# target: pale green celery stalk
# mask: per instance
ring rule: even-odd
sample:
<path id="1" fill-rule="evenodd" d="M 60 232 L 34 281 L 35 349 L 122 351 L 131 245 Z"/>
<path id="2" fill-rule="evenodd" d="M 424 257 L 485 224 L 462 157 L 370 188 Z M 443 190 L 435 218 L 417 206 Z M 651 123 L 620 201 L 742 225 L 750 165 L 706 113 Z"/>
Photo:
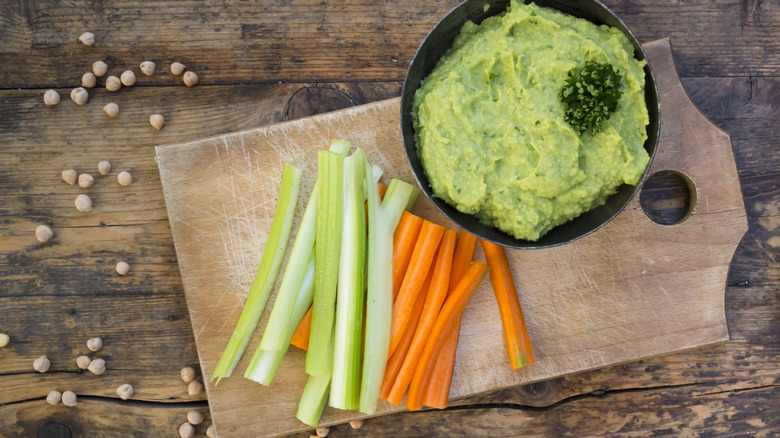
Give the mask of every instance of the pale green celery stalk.
<path id="1" fill-rule="evenodd" d="M 217 379 L 217 385 L 222 378 L 230 377 L 246 349 L 250 341 L 265 307 L 278 275 L 290 235 L 300 187 L 301 169 L 285 163 L 281 185 L 280 193 L 269 236 L 263 254 L 256 278 L 252 286 L 246 303 L 231 337 L 214 370 L 210 380 Z"/>
<path id="2" fill-rule="evenodd" d="M 296 416 L 299 420 L 308 425 L 313 427 L 318 424 L 328 398 L 333 362 L 332 349 L 329 349 L 329 353 L 326 358 L 325 365 L 327 372 L 321 375 L 311 375 L 308 379 L 301 398 Z M 332 343 L 332 339 L 328 340 L 328 344 Z M 332 335 L 327 337 L 333 338 Z"/>
<path id="3" fill-rule="evenodd" d="M 302 282 L 299 289 L 291 316 L 287 324 L 284 345 L 281 350 L 263 350 L 259 348 L 256 350 L 244 377 L 266 386 L 270 385 L 274 376 L 284 357 L 290 345 L 291 340 L 297 327 L 304 317 L 311 305 L 312 299 L 314 280 L 314 258 L 312 253 L 302 278 Z"/>
<path id="4" fill-rule="evenodd" d="M 383 171 L 379 166 L 375 165 L 370 165 L 371 173 L 373 176 L 374 182 L 377 183 L 381 178 L 383 174 Z"/>
<path id="5" fill-rule="evenodd" d="M 391 180 L 383 201 L 380 206 L 378 190 L 376 184 L 369 183 L 367 178 L 367 195 L 369 211 L 369 218 L 367 286 L 366 328 L 361 390 L 359 404 L 360 412 L 370 414 L 375 413 L 388 355 L 393 301 L 392 281 L 393 235 L 403 211 L 412 204 L 420 189 L 395 179 Z"/>
<path id="6" fill-rule="evenodd" d="M 318 376 L 330 375 L 330 359 L 333 347 L 331 340 L 335 315 L 335 306 L 342 227 L 343 181 L 343 167 L 344 159 L 342 155 L 326 151 L 319 151 L 318 164 L 320 187 L 317 214 L 315 256 L 315 280 L 309 348 L 307 353 L 305 369 L 307 374 Z"/>
<path id="7" fill-rule="evenodd" d="M 316 230 L 316 221 L 320 181 L 314 186 L 292 248 L 279 291 L 258 349 L 263 350 L 279 350 L 286 349 L 289 342 L 285 343 L 287 327 L 296 301 L 296 296 L 300 287 L 307 261 L 313 252 Z M 335 140 L 331 143 L 330 151 L 346 156 L 352 145 L 347 140 Z M 253 369 L 250 365 L 246 373 L 251 373 Z"/>
<path id="8" fill-rule="evenodd" d="M 362 149 L 358 149 L 344 161 L 344 195 L 341 251 L 340 256 L 334 340 L 334 355 L 330 394 L 330 405 L 338 409 L 349 410 L 357 409 L 360 389 L 360 375 L 363 317 L 365 294 L 365 277 L 366 229 L 364 188 L 366 181 L 366 166 L 365 155 Z"/>

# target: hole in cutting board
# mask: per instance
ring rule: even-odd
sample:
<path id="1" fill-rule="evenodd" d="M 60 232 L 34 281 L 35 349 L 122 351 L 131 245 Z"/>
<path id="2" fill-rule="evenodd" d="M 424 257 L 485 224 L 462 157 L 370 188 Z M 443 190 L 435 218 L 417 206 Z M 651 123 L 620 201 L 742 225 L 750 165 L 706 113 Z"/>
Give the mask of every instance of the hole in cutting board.
<path id="1" fill-rule="evenodd" d="M 662 170 L 651 175 L 643 184 L 640 194 L 640 204 L 644 213 L 654 222 L 664 225 L 673 225 L 683 222 L 690 214 L 695 204 L 695 199 L 691 194 L 695 193 L 692 181 L 682 173 L 670 170 Z"/>

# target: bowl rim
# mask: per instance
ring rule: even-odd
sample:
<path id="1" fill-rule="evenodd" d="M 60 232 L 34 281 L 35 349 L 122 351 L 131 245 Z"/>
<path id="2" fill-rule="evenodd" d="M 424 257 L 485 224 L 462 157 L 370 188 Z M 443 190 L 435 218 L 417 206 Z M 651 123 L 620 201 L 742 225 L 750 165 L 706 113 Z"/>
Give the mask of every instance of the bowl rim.
<path id="1" fill-rule="evenodd" d="M 407 95 L 407 91 L 412 70 L 424 45 L 439 26 L 453 14 L 461 8 L 466 8 L 469 3 L 478 2 L 486 3 L 483 0 L 464 0 L 449 11 L 429 30 L 418 46 L 407 69 L 401 91 L 400 120 L 401 137 L 405 155 L 415 180 L 425 195 L 440 212 L 459 227 L 481 239 L 507 248 L 528 250 L 552 248 L 574 242 L 594 233 L 609 223 L 623 211 L 639 193 L 648 176 L 660 142 L 661 108 L 661 97 L 658 92 L 657 83 L 653 69 L 642 44 L 621 18 L 599 0 L 583 0 L 594 4 L 616 20 L 622 27 L 621 31 L 628 36 L 634 48 L 634 59 L 638 50 L 646 63 L 645 88 L 650 84 L 656 100 L 657 121 L 654 132 L 648 131 L 648 137 L 642 147 L 647 149 L 647 142 L 654 137 L 655 141 L 645 169 L 631 194 L 621 206 L 612 214 L 598 225 L 565 241 L 542 245 L 529 245 L 532 241 L 518 239 L 492 225 L 482 224 L 491 227 L 512 239 L 516 244 L 508 244 L 470 229 L 462 224 L 459 219 L 448 212 L 439 205 L 432 190 L 428 187 L 427 175 L 420 175 L 416 170 L 409 149 L 406 145 L 407 139 L 404 131 L 405 111 L 404 99 Z M 485 18 L 491 17 L 505 12 L 510 5 L 506 8 L 498 10 Z M 534 0 L 517 0 L 524 4 L 535 3 Z M 415 152 L 417 148 L 416 141 L 412 135 L 412 140 Z M 465 215 L 453 206 L 447 204 L 458 213 Z M 577 219 L 586 211 L 564 223 Z M 541 6 L 557 10 L 557 8 L 550 6 Z M 650 127 L 652 118 L 646 128 Z M 651 104 L 646 100 L 646 105 Z M 647 96 L 647 88 L 644 95 Z M 618 193 L 612 193 L 611 197 Z M 571 15 L 566 12 L 558 11 Z"/>

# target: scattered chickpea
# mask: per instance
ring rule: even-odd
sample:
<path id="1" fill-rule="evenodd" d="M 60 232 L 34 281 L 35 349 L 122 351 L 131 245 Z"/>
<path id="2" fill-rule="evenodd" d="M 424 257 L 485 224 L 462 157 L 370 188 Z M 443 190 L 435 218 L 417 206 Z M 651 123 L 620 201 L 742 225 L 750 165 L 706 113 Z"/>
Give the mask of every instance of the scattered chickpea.
<path id="1" fill-rule="evenodd" d="M 204 418 L 200 411 L 194 410 L 190 410 L 187 414 L 187 419 L 189 423 L 193 425 L 197 425 L 201 423 Z"/>
<path id="2" fill-rule="evenodd" d="M 181 369 L 180 374 L 182 379 L 185 383 L 189 383 L 193 381 L 195 378 L 195 370 L 191 367 L 185 367 Z"/>
<path id="3" fill-rule="evenodd" d="M 185 68 L 186 67 L 182 64 L 178 62 L 171 63 L 170 70 L 173 75 L 178 75 L 182 74 Z"/>
<path id="4" fill-rule="evenodd" d="M 38 225 L 35 232 L 36 238 L 39 242 L 43 243 L 49 241 L 53 236 L 53 232 L 49 226 L 45 225 Z"/>
<path id="5" fill-rule="evenodd" d="M 78 183 L 79 187 L 83 188 L 87 188 L 91 187 L 94 183 L 94 179 L 91 175 L 86 173 L 83 173 L 79 175 L 78 179 Z"/>
<path id="6" fill-rule="evenodd" d="M 123 276 L 127 274 L 129 271 L 130 267 L 128 263 L 123 261 L 119 261 L 116 266 L 116 270 L 118 274 Z"/>
<path id="7" fill-rule="evenodd" d="M 156 64 L 153 62 L 149 61 L 145 61 L 140 64 L 140 69 L 143 74 L 149 76 L 153 75 L 156 69 Z"/>
<path id="8" fill-rule="evenodd" d="M 113 102 L 110 102 L 103 107 L 103 111 L 110 117 L 115 117 L 119 115 L 119 105 Z"/>
<path id="9" fill-rule="evenodd" d="M 88 101 L 89 95 L 86 89 L 82 87 L 79 87 L 72 90 L 70 94 L 71 99 L 78 105 L 83 105 Z"/>
<path id="10" fill-rule="evenodd" d="M 33 368 L 37 371 L 41 373 L 44 373 L 49 370 L 51 364 L 50 363 L 49 359 L 44 355 L 36 359 L 33 363 Z"/>
<path id="11" fill-rule="evenodd" d="M 188 71 L 184 73 L 183 80 L 186 86 L 191 87 L 197 84 L 198 82 L 198 77 L 195 73 L 191 71 Z"/>
<path id="12" fill-rule="evenodd" d="M 329 433 L 331 428 L 327 427 L 317 427 L 315 430 L 316 435 L 321 438 L 322 438 L 326 437 Z"/>
<path id="13" fill-rule="evenodd" d="M 212 438 L 216 438 L 216 434 L 215 429 L 213 424 L 207 428 L 206 433 L 207 437 Z"/>
<path id="14" fill-rule="evenodd" d="M 115 76 L 112 75 L 107 77 L 106 82 L 106 89 L 109 91 L 116 91 L 120 89 L 122 85 L 120 79 Z"/>
<path id="15" fill-rule="evenodd" d="M 93 209 L 92 205 L 92 201 L 90 197 L 86 195 L 82 194 L 77 196 L 75 203 L 76 209 L 80 212 L 89 212 Z"/>
<path id="16" fill-rule="evenodd" d="M 191 395 L 196 395 L 201 393 L 203 389 L 203 385 L 198 381 L 194 380 L 189 383 L 188 388 L 188 394 Z"/>
<path id="17" fill-rule="evenodd" d="M 134 393 L 134 391 L 133 387 L 129 384 L 123 384 L 118 387 L 116 391 L 118 395 L 121 399 L 126 400 L 130 398 Z"/>
<path id="18" fill-rule="evenodd" d="M 60 101 L 60 96 L 55 90 L 51 89 L 48 89 L 44 94 L 44 103 L 49 106 L 57 105 Z"/>
<path id="19" fill-rule="evenodd" d="M 361 428 L 364 425 L 364 421 L 362 420 L 353 420 L 349 422 L 349 424 L 351 427 L 351 428 L 356 430 Z"/>
<path id="20" fill-rule="evenodd" d="M 102 61 L 97 61 L 92 64 L 92 69 L 95 76 L 100 77 L 104 76 L 107 72 L 108 67 L 106 63 Z"/>
<path id="21" fill-rule="evenodd" d="M 91 72 L 87 72 L 82 75 L 81 84 L 82 87 L 88 88 L 92 88 L 96 85 L 97 79 L 96 81 L 96 76 Z"/>
<path id="22" fill-rule="evenodd" d="M 62 171 L 62 177 L 63 181 L 64 181 L 70 185 L 74 185 L 77 181 L 78 174 L 77 173 L 74 169 L 67 169 Z"/>
<path id="23" fill-rule="evenodd" d="M 71 391 L 64 391 L 61 398 L 64 405 L 68 407 L 72 407 L 76 405 L 77 403 L 77 397 L 75 393 Z"/>
<path id="24" fill-rule="evenodd" d="M 102 342 L 101 338 L 97 337 L 88 340 L 86 346 L 87 344 L 88 349 L 92 351 L 92 352 L 96 352 L 100 350 L 102 347 Z"/>
<path id="25" fill-rule="evenodd" d="M 96 375 L 102 375 L 106 370 L 105 364 L 105 360 L 99 358 L 91 361 L 88 367 L 89 371 Z"/>
<path id="26" fill-rule="evenodd" d="M 129 186 L 133 181 L 132 175 L 129 172 L 125 171 L 121 171 L 117 176 L 117 180 L 120 185 L 125 186 Z"/>
<path id="27" fill-rule="evenodd" d="M 47 403 L 51 405 L 55 405 L 59 404 L 62 399 L 62 395 L 59 391 L 53 390 L 51 391 L 50 391 L 46 398 Z"/>
<path id="28" fill-rule="evenodd" d="M 83 370 L 88 368 L 91 362 L 90 358 L 86 356 L 80 356 L 76 359 L 76 363 L 78 368 Z"/>
<path id="29" fill-rule="evenodd" d="M 101 175 L 105 175 L 109 174 L 111 169 L 111 165 L 109 161 L 100 161 L 98 164 L 98 170 Z"/>
<path id="30" fill-rule="evenodd" d="M 87 46 L 92 46 L 96 43 L 95 42 L 94 34 L 90 32 L 83 32 L 79 37 L 79 41 L 83 44 Z"/>
<path id="31" fill-rule="evenodd" d="M 130 86 L 134 85 L 136 81 L 136 77 L 134 73 L 130 70 L 126 70 L 121 74 L 120 79 L 122 84 L 126 86 Z"/>
<path id="32" fill-rule="evenodd" d="M 195 432 L 194 428 L 190 423 L 186 422 L 179 427 L 179 434 L 181 438 L 191 438 L 193 437 Z"/>
<path id="33" fill-rule="evenodd" d="M 0 333 L 0 348 L 6 347 L 9 344 L 10 338 L 8 335 L 4 333 Z"/>
<path id="34" fill-rule="evenodd" d="M 153 114 L 150 118 L 150 124 L 155 128 L 159 130 L 163 127 L 164 123 L 164 118 L 162 115 L 158 114 Z"/>

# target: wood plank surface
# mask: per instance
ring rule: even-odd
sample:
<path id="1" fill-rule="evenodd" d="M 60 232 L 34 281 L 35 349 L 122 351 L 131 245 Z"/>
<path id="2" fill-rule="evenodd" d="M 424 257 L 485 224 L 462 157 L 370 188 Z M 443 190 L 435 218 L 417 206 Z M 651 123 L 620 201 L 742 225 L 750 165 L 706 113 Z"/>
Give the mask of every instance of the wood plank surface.
<path id="1" fill-rule="evenodd" d="M 186 141 L 397 96 L 406 67 L 417 44 L 429 27 L 456 2 L 386 2 L 386 8 L 411 16 L 406 23 L 374 14 L 365 2 L 347 1 L 319 6 L 297 2 L 110 2 L 40 2 L 0 2 L 0 192 L 0 331 L 11 334 L 11 345 L 0 349 L 0 386 L 15 389 L 0 405 L 0 436 L 106 436 L 99 432 L 111 426 L 112 436 L 173 436 L 187 410 L 177 369 L 197 362 L 152 145 Z M 685 89 L 703 113 L 731 135 L 750 228 L 734 255 L 727 281 L 725 304 L 731 342 L 593 371 L 463 400 L 468 409 L 422 414 L 399 414 L 367 421 L 364 433 L 400 436 L 413 425 L 432 435 L 478 435 L 489 427 L 499 435 L 514 435 L 534 417 L 534 431 L 555 431 L 566 416 L 554 414 L 574 402 L 583 419 L 565 429 L 574 437 L 598 434 L 651 435 L 659 417 L 682 427 L 665 432 L 672 435 L 715 435 L 714 428 L 730 419 L 732 435 L 776 435 L 778 428 L 770 400 L 755 393 L 770 391 L 780 383 L 780 299 L 778 295 L 780 244 L 780 158 L 776 151 L 780 81 L 777 76 L 777 4 L 761 0 L 606 1 L 643 41 L 669 36 Z M 114 73 L 133 67 L 151 55 L 166 73 L 139 80 L 137 85 L 114 94 L 95 89 L 86 108 L 71 103 L 64 87 L 59 107 L 43 107 L 41 88 L 77 86 L 79 75 L 99 56 L 105 56 Z M 91 191 L 101 217 L 77 215 L 72 202 L 80 190 L 62 183 L 58 175 L 64 166 L 90 171 L 101 158 L 132 171 L 138 184 L 120 190 L 112 176 L 98 179 Z M 56 350 L 55 368 L 64 367 L 89 336 L 96 334 L 110 340 L 109 374 L 98 377 L 71 372 L 40 375 L 30 372 L 33 358 Z M 55 382 L 111 397 L 106 407 L 86 400 L 73 409 L 46 406 L 44 398 Z M 163 401 L 177 412 L 150 404 L 118 401 L 110 386 L 132 377 L 145 399 Z M 364 22 L 385 20 L 385 28 L 375 27 L 372 37 L 360 29 L 359 46 L 333 45 L 338 38 L 355 40 L 348 26 L 335 25 L 356 15 Z M 178 59 L 199 73 L 202 83 L 189 90 L 167 72 L 167 62 Z M 674 388 L 726 391 L 729 402 L 677 395 Z M 139 276 L 118 277 L 112 269 L 118 258 L 137 258 Z M 176 111 L 162 131 L 154 131 L 146 122 L 151 111 Z M 40 221 L 53 226 L 56 238 L 39 246 L 32 233 Z M 155 319 L 162 335 L 147 328 L 146 314 L 155 307 L 167 310 L 173 320 Z M 99 111 L 108 98 L 121 104 L 123 115 L 112 121 Z M 86 28 L 97 35 L 98 44 L 89 51 L 74 40 Z M 297 36 L 322 18 L 328 26 L 316 36 Z M 500 417 L 481 413 L 492 410 L 500 403 L 512 411 Z M 261 13 L 264 7 L 285 12 L 286 27 L 276 25 L 279 13 Z M 613 425 L 629 419 L 625 428 L 602 429 L 604 417 Z M 331 436 L 353 433 L 340 425 Z M 113 315 L 127 315 L 120 324 L 112 324 Z M 215 22 L 225 23 L 220 37 Z"/>

